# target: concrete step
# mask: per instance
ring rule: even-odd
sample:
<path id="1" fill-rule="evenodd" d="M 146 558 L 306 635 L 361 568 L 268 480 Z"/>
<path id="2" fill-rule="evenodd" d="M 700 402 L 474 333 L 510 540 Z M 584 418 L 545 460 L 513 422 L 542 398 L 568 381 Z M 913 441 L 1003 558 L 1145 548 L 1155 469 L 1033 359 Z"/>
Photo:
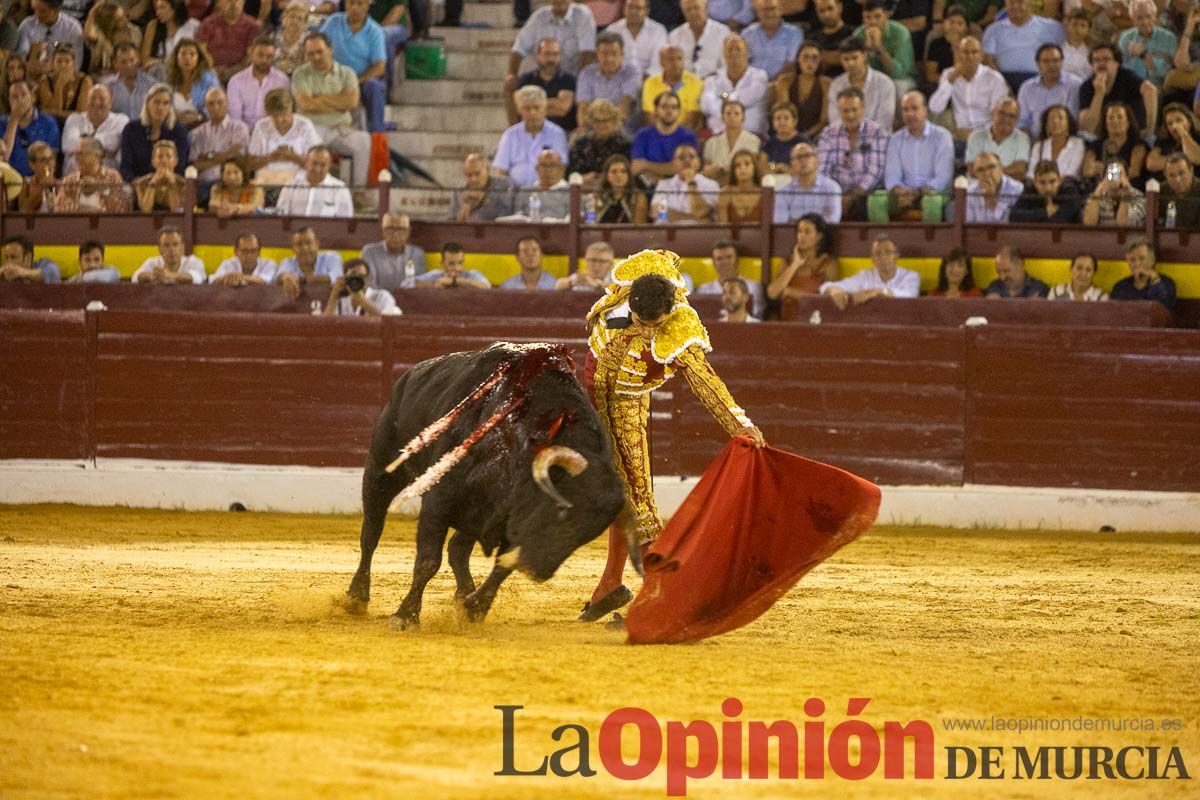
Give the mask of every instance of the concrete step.
<path id="1" fill-rule="evenodd" d="M 512 6 L 511 2 L 498 2 L 496 3 L 465 3 L 463 11 L 463 22 L 473 24 L 481 24 L 500 29 L 513 29 L 514 21 Z"/>
<path id="2" fill-rule="evenodd" d="M 393 92 L 392 100 L 401 106 L 416 105 L 451 105 L 458 106 L 476 104 L 503 108 L 503 80 L 448 80 L 408 81 L 399 82 Z"/>
<path id="3" fill-rule="evenodd" d="M 495 134 L 497 145 L 500 133 L 509 126 L 503 105 L 468 105 L 454 106 L 420 105 L 387 106 L 387 118 L 396 123 L 401 131 L 456 132 L 483 132 Z"/>
<path id="4" fill-rule="evenodd" d="M 499 51 L 449 50 L 447 54 L 446 77 L 451 79 L 466 80 L 486 80 L 490 78 L 500 85 L 506 73 L 509 57 L 507 52 Z"/>
<path id="5" fill-rule="evenodd" d="M 417 218 L 439 220 L 443 220 L 449 217 L 451 198 L 451 192 L 447 190 L 426 190 L 402 188 L 396 188 L 391 191 L 390 198 L 390 206 L 392 210 L 401 211 Z"/>
<path id="6" fill-rule="evenodd" d="M 432 27 L 431 36 L 444 39 L 447 50 L 498 52 L 509 52 L 516 37 L 517 29 L 507 26 L 499 28 L 460 28 Z"/>
<path id="7" fill-rule="evenodd" d="M 461 159 L 471 152 L 488 153 L 497 147 L 500 134 L 437 132 L 413 131 L 388 134 L 390 148 L 417 160 L 434 157 L 456 158 Z"/>

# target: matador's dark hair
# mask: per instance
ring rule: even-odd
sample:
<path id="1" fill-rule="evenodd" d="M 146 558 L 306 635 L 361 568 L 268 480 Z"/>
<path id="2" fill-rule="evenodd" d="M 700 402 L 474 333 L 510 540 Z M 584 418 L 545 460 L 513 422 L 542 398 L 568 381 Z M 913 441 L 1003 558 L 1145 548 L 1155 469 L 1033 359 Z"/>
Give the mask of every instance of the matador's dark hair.
<path id="1" fill-rule="evenodd" d="M 668 279 L 656 274 L 648 274 L 635 279 L 631 286 L 629 297 L 630 310 L 646 321 L 656 320 L 664 315 L 674 306 L 676 288 Z"/>

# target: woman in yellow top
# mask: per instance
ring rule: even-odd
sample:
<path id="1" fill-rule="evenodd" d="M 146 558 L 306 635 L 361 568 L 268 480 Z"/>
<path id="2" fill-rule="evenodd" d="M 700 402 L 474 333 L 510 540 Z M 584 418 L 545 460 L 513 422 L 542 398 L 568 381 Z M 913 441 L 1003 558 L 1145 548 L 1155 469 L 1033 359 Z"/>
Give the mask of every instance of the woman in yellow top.
<path id="1" fill-rule="evenodd" d="M 613 272 L 613 281 L 588 314 L 589 350 L 584 381 L 611 439 L 616 470 L 625 488 L 627 505 L 615 525 L 636 530 L 637 539 L 644 547 L 657 538 L 663 528 L 652 493 L 647 430 L 650 393 L 679 371 L 686 377 L 693 392 L 731 436 L 747 435 L 760 448 L 765 440 L 709 364 L 705 354 L 711 350 L 710 339 L 695 310 L 688 303 L 677 253 L 660 250 L 644 250 L 623 261 Z M 624 537 L 610 530 L 608 562 L 589 603 L 580 616 L 581 621 L 594 621 L 629 602 L 633 595 L 621 582 L 627 555 Z"/>

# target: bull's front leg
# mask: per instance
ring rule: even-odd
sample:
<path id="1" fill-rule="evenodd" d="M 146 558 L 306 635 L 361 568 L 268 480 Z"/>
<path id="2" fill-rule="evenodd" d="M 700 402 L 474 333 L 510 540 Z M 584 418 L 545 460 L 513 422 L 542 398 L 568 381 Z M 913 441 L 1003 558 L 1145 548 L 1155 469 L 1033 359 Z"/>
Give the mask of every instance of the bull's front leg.
<path id="1" fill-rule="evenodd" d="M 392 627 L 402 629 L 419 624 L 423 593 L 427 584 L 440 568 L 449 525 L 444 515 L 437 510 L 433 502 L 427 502 L 427 507 L 422 509 L 418 523 L 416 556 L 413 571 L 413 580 L 409 591 L 391 620 Z"/>
<path id="2" fill-rule="evenodd" d="M 372 558 L 381 537 L 389 505 L 400 489 L 400 481 L 396 477 L 369 468 L 364 477 L 362 496 L 363 504 L 363 518 L 360 537 L 360 563 L 347 592 L 346 609 L 351 613 L 365 615 L 370 598 L 371 572 Z"/>
<path id="3" fill-rule="evenodd" d="M 499 588 L 514 569 L 510 566 L 503 566 L 501 562 L 505 556 L 501 555 L 497 559 L 492 571 L 482 585 L 472 593 L 466 597 L 462 604 L 468 620 L 472 622 L 481 622 L 489 612 Z"/>
<path id="4" fill-rule="evenodd" d="M 456 582 L 455 600 L 461 601 L 475 590 L 475 584 L 469 568 L 470 555 L 475 543 L 474 537 L 457 530 L 455 535 L 451 537 L 447 547 L 447 554 L 449 563 L 453 571 Z"/>

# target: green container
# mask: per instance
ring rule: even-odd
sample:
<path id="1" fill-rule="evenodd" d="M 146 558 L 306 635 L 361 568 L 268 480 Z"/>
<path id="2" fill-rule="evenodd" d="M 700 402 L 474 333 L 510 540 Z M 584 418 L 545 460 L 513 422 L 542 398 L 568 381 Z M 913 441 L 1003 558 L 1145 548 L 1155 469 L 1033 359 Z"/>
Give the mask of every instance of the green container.
<path id="1" fill-rule="evenodd" d="M 446 73 L 446 52 L 443 40 L 421 40 L 416 42 L 410 41 L 405 45 L 405 78 L 411 80 L 432 80 L 444 78 Z"/>

